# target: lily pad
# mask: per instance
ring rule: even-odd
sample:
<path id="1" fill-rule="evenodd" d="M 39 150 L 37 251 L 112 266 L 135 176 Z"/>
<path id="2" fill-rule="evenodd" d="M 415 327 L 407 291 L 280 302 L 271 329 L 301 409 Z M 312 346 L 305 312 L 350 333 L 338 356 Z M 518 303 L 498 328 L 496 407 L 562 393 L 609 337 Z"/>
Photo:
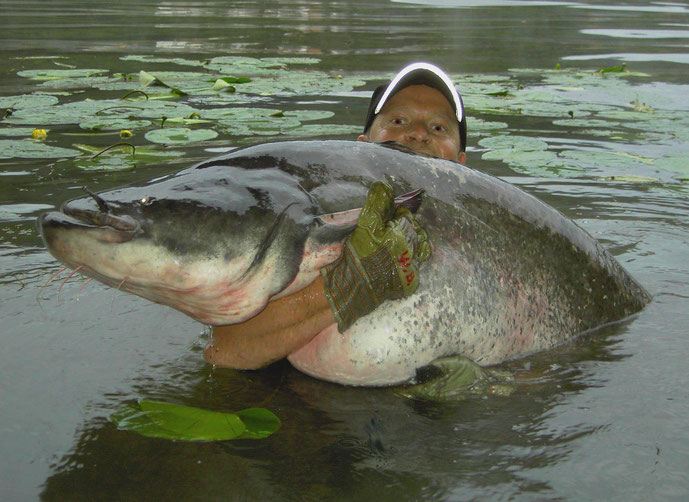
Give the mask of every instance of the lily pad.
<path id="1" fill-rule="evenodd" d="M 587 171 L 609 172 L 613 170 L 619 170 L 628 172 L 632 169 L 644 169 L 653 164 L 653 160 L 647 157 L 629 154 L 625 152 L 617 151 L 609 151 L 589 149 L 585 150 L 566 150 L 559 153 L 559 157 L 581 167 Z"/>
<path id="2" fill-rule="evenodd" d="M 110 99 L 106 100 L 88 100 L 78 101 L 39 108 L 21 109 L 12 114 L 5 122 L 13 124 L 27 124 L 44 126 L 48 125 L 77 124 L 84 122 L 86 118 L 94 119 L 101 116 L 105 120 L 138 118 L 149 119 L 160 119 L 164 116 L 169 118 L 176 117 L 188 117 L 197 110 L 183 103 L 154 101 L 138 101 L 134 102 L 117 99 Z"/>
<path id="3" fill-rule="evenodd" d="M 199 142 L 209 140 L 217 137 L 218 133 L 211 129 L 193 129 L 172 127 L 174 128 L 167 128 L 148 131 L 145 136 L 148 141 L 160 144 L 185 144 Z"/>
<path id="4" fill-rule="evenodd" d="M 151 55 L 129 55 L 127 56 L 120 57 L 120 60 L 125 61 L 133 61 L 147 63 L 169 63 L 186 66 L 204 66 L 204 61 L 179 58 L 158 57 Z"/>
<path id="5" fill-rule="evenodd" d="M 569 177 L 581 175 L 585 172 L 582 166 L 564 160 L 556 153 L 548 149 L 548 144 L 540 139 L 513 135 L 504 135 L 485 138 L 480 141 L 478 145 L 491 149 L 481 155 L 484 160 L 499 160 L 506 163 L 515 171 L 534 176 L 553 177 Z"/>
<path id="6" fill-rule="evenodd" d="M 302 71 L 291 71 L 281 70 L 269 78 L 255 78 L 249 83 L 242 85 L 241 92 L 263 95 L 287 96 L 311 96 L 336 95 L 350 92 L 357 87 L 365 85 L 366 81 L 354 76 L 342 77 L 323 72 L 313 71 L 306 72 Z"/>
<path id="7" fill-rule="evenodd" d="M 251 77 L 251 82 L 243 83 L 236 90 L 238 92 L 262 95 L 291 96 L 296 95 L 321 95 L 348 92 L 359 86 L 365 85 L 366 81 L 360 77 L 335 75 L 315 70 L 306 71 L 302 70 L 297 71 L 290 69 L 290 65 L 314 64 L 320 61 L 314 58 L 265 58 L 261 59 L 246 57 L 223 56 L 212 59 L 206 67 L 217 72 L 223 76 L 234 76 Z"/>
<path id="8" fill-rule="evenodd" d="M 287 65 L 308 65 L 320 63 L 320 59 L 311 57 L 265 57 L 260 60 L 267 63 L 273 63 Z"/>
<path id="9" fill-rule="evenodd" d="M 626 183 L 644 184 L 651 183 L 658 183 L 660 180 L 654 177 L 640 176 L 619 176 L 608 176 L 600 179 L 606 181 L 612 181 Z"/>
<path id="10" fill-rule="evenodd" d="M 33 132 L 36 129 L 29 127 L 8 127 L 4 128 L 0 128 L 0 136 L 5 137 L 16 137 L 27 138 L 31 137 Z"/>
<path id="11" fill-rule="evenodd" d="M 138 146 L 134 151 L 134 155 L 132 155 L 132 149 L 127 145 L 119 145 L 115 148 L 110 149 L 104 152 L 102 147 L 98 146 L 83 144 L 74 144 L 73 146 L 78 149 L 89 154 L 94 155 L 101 153 L 98 158 L 102 157 L 118 155 L 123 153 L 140 161 L 156 162 L 171 158 L 179 157 L 184 155 L 182 152 L 167 148 L 164 149 Z"/>
<path id="12" fill-rule="evenodd" d="M 504 150 L 494 150 L 483 154 L 481 159 L 490 160 L 499 160 L 505 162 L 514 171 L 533 176 L 546 177 L 558 177 L 563 178 L 568 177 L 579 176 L 585 172 L 580 166 L 562 161 L 555 152 L 549 151 L 526 151 Z"/>
<path id="13" fill-rule="evenodd" d="M 236 92 L 236 88 L 225 80 L 223 79 L 217 79 L 212 86 L 212 90 L 217 91 L 229 92 L 231 93 Z"/>
<path id="14" fill-rule="evenodd" d="M 362 126 L 358 125 L 334 124 L 305 124 L 295 128 L 284 131 L 283 134 L 288 134 L 295 137 L 308 136 L 336 136 L 357 135 L 362 133 Z"/>
<path id="15" fill-rule="evenodd" d="M 274 75 L 281 69 L 285 68 L 290 58 L 277 58 L 264 60 L 250 57 L 232 56 L 219 56 L 210 60 L 206 68 L 217 71 L 222 75 L 235 76 L 246 76 L 250 77 L 259 76 Z M 300 58 L 294 58 L 298 61 Z"/>
<path id="16" fill-rule="evenodd" d="M 137 129 L 142 129 L 151 125 L 150 120 L 136 119 L 131 119 L 116 117 L 95 117 L 93 118 L 79 123 L 79 127 L 86 130 L 105 131 L 112 131 L 126 129 L 130 130 Z"/>
<path id="17" fill-rule="evenodd" d="M 506 150 L 504 149 L 523 151 L 539 151 L 548 149 L 548 144 L 541 140 L 535 138 L 513 135 L 502 135 L 482 139 L 479 143 L 480 146 L 495 150 Z"/>
<path id="18" fill-rule="evenodd" d="M 40 108 L 53 105 L 58 103 L 58 99 L 54 96 L 43 94 L 24 94 L 26 95 L 4 96 L 0 97 L 0 109 L 14 109 L 12 110 L 23 109 Z"/>
<path id="19" fill-rule="evenodd" d="M 251 408 L 234 413 L 227 413 L 205 410 L 198 408 L 148 400 L 140 400 L 136 403 L 132 403 L 118 409 L 110 416 L 110 420 L 120 429 L 133 431 L 145 436 L 176 440 L 197 441 L 219 441 L 235 439 L 259 439 L 267 437 L 279 429 L 281 425 L 280 420 L 268 410 L 260 408 Z"/>
<path id="20" fill-rule="evenodd" d="M 609 128 L 618 126 L 620 124 L 617 122 L 609 121 L 598 119 L 562 119 L 553 121 L 553 124 L 560 126 L 574 128 Z"/>
<path id="21" fill-rule="evenodd" d="M 109 73 L 109 70 L 99 69 L 39 69 L 35 70 L 25 70 L 17 72 L 18 75 L 27 78 L 44 81 L 51 80 L 56 80 L 78 78 L 83 78 L 99 76 Z"/>
<path id="22" fill-rule="evenodd" d="M 100 171 L 107 172 L 131 170 L 143 164 L 152 163 L 158 163 L 184 156 L 184 152 L 169 148 L 164 149 L 141 146 L 132 151 L 131 147 L 124 145 L 116 146 L 105 151 L 101 146 L 82 144 L 73 145 L 90 156 L 71 159 L 57 165 L 61 168 L 72 166 L 85 171 Z"/>
<path id="23" fill-rule="evenodd" d="M 75 157 L 81 155 L 78 151 L 66 148 L 47 145 L 45 142 L 28 139 L 22 139 L 20 140 L 0 140 L 0 158 L 8 159 L 11 158 L 37 158 L 50 159 L 70 157 Z"/>
<path id="24" fill-rule="evenodd" d="M 656 160 L 655 164 L 657 167 L 666 171 L 677 173 L 675 177 L 676 178 L 683 181 L 689 181 L 689 160 L 688 162 L 686 153 L 680 152 L 676 152 Z"/>
<path id="25" fill-rule="evenodd" d="M 483 132 L 500 130 L 508 128 L 508 124 L 504 122 L 490 121 L 484 120 L 475 117 L 471 117 L 467 119 L 469 122 L 469 133 L 472 134 L 476 132 Z"/>
<path id="26" fill-rule="evenodd" d="M 127 106 L 127 103 L 120 100 L 84 100 L 63 104 L 58 104 L 37 108 L 33 108 L 21 109 L 12 114 L 5 122 L 15 124 L 51 125 L 66 124 L 77 124 L 83 121 L 87 117 L 93 117 L 103 109 L 113 108 L 113 114 L 119 113 L 114 108 Z M 132 112 L 130 107 L 126 112 Z"/>

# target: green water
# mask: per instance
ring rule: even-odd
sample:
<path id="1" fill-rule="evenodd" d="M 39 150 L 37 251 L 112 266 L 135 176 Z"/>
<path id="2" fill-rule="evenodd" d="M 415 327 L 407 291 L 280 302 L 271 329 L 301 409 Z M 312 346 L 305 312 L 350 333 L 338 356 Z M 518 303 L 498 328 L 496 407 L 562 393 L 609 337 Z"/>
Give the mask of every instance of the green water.
<path id="1" fill-rule="evenodd" d="M 685 3 L 633 2 L 510 2 L 433 0 L 412 2 L 314 1 L 216 2 L 0 2 L 0 214 L 0 500 L 31 500 L 683 500 L 689 490 L 689 375 L 686 370 L 689 284 L 688 165 L 689 113 L 689 6 Z M 254 373 L 211 369 L 200 354 L 208 338 L 205 328 L 174 311 L 110 289 L 64 272 L 42 288 L 59 266 L 43 249 L 33 223 L 37 215 L 83 193 L 82 186 L 98 191 L 166 173 L 235 146 L 257 141 L 310 137 L 355 138 L 373 88 L 404 64 L 422 58 L 446 68 L 462 91 L 469 119 L 468 165 L 516 184 L 559 209 L 600 240 L 654 296 L 652 304 L 633 321 L 581 339 L 568 346 L 500 366 L 521 378 L 510 396 L 477 395 L 458 402 L 435 404 L 403 398 L 388 389 L 357 389 L 329 384 L 301 375 L 284 362 Z M 114 410 L 138 397 L 222 411 L 264 406 L 281 418 L 282 428 L 267 439 L 201 443 L 172 442 L 118 430 L 106 419 Z M 177 113 L 164 112 L 168 119 L 198 111 L 209 122 L 173 125 L 215 133 L 170 145 L 150 131 L 159 130 L 162 112 L 129 124 L 135 135 L 127 140 L 143 152 L 134 163 L 124 150 L 89 162 L 86 146 L 94 151 L 121 140 L 117 123 L 110 131 L 90 127 L 102 105 L 137 87 L 141 69 L 191 93 L 168 101 Z M 230 95 L 205 92 L 197 73 L 214 78 L 229 73 L 253 78 Z M 76 72 L 61 80 L 37 80 L 57 70 Z M 45 141 L 27 139 L 36 127 L 48 130 Z M 596 73 L 625 63 L 628 74 Z M 55 104 L 62 107 L 59 120 L 45 115 Z M 102 70 L 87 80 L 78 71 Z M 226 118 L 219 108 L 234 108 Z"/>

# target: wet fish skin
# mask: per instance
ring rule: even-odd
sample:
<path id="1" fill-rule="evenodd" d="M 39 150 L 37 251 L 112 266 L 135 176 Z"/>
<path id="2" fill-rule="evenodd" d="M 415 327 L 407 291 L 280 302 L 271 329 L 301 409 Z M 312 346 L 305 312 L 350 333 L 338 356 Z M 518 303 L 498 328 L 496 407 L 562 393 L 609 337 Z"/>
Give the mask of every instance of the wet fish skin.
<path id="1" fill-rule="evenodd" d="M 337 219 L 324 216 L 361 207 L 371 182 L 383 178 L 399 194 L 420 188 L 426 190 L 417 217 L 427 231 L 433 246 L 433 257 L 419 267 L 421 282 L 418 291 L 405 299 L 387 302 L 340 335 L 333 325 L 288 358 L 298 369 L 322 379 L 357 385 L 387 385 L 413 378 L 416 369 L 439 357 L 460 353 L 481 364 L 491 364 L 564 343 L 580 332 L 629 317 L 649 302 L 649 295 L 594 238 L 553 208 L 508 183 L 461 165 L 363 142 L 311 141 L 271 143 L 241 149 L 143 185 L 97 194 L 118 218 L 139 222 L 137 230 L 123 236 L 122 230 L 83 225 L 84 215 L 100 209 L 90 196 L 67 204 L 61 213 L 44 214 L 38 222 L 48 249 L 60 260 L 102 281 L 178 309 L 205 323 L 216 324 L 238 323 L 258 313 L 267 301 L 303 288 L 317 276 L 318 269 L 336 258 L 357 213 Z"/>

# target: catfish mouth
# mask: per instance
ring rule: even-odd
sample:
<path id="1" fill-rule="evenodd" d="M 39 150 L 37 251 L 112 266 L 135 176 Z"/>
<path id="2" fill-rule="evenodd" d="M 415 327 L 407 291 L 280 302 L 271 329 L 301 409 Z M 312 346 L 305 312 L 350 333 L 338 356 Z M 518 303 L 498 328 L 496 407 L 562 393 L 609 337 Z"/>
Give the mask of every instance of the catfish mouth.
<path id="1" fill-rule="evenodd" d="M 84 206 L 84 199 L 79 199 L 65 203 L 59 211 L 48 212 L 39 217 L 38 225 L 45 242 L 49 245 L 53 231 L 66 230 L 80 230 L 89 232 L 98 241 L 109 243 L 122 243 L 130 241 L 140 232 L 141 227 L 138 221 L 128 215 L 117 215 L 113 213 L 107 203 L 96 195 L 88 192 L 97 201 L 97 207 L 92 208 Z"/>

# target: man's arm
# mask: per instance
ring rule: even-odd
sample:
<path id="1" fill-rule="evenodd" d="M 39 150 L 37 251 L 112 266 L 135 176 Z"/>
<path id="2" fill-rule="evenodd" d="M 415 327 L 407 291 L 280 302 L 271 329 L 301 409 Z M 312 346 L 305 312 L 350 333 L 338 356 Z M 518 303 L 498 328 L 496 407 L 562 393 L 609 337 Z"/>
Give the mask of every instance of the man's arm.
<path id="1" fill-rule="evenodd" d="M 300 291 L 269 303 L 261 313 L 247 321 L 239 324 L 213 327 L 212 335 L 213 339 L 204 352 L 205 359 L 211 364 L 238 369 L 255 369 L 265 366 L 286 356 L 308 343 L 314 336 L 327 327 L 336 322 L 324 291 L 324 280 L 319 276 L 313 283 Z"/>

